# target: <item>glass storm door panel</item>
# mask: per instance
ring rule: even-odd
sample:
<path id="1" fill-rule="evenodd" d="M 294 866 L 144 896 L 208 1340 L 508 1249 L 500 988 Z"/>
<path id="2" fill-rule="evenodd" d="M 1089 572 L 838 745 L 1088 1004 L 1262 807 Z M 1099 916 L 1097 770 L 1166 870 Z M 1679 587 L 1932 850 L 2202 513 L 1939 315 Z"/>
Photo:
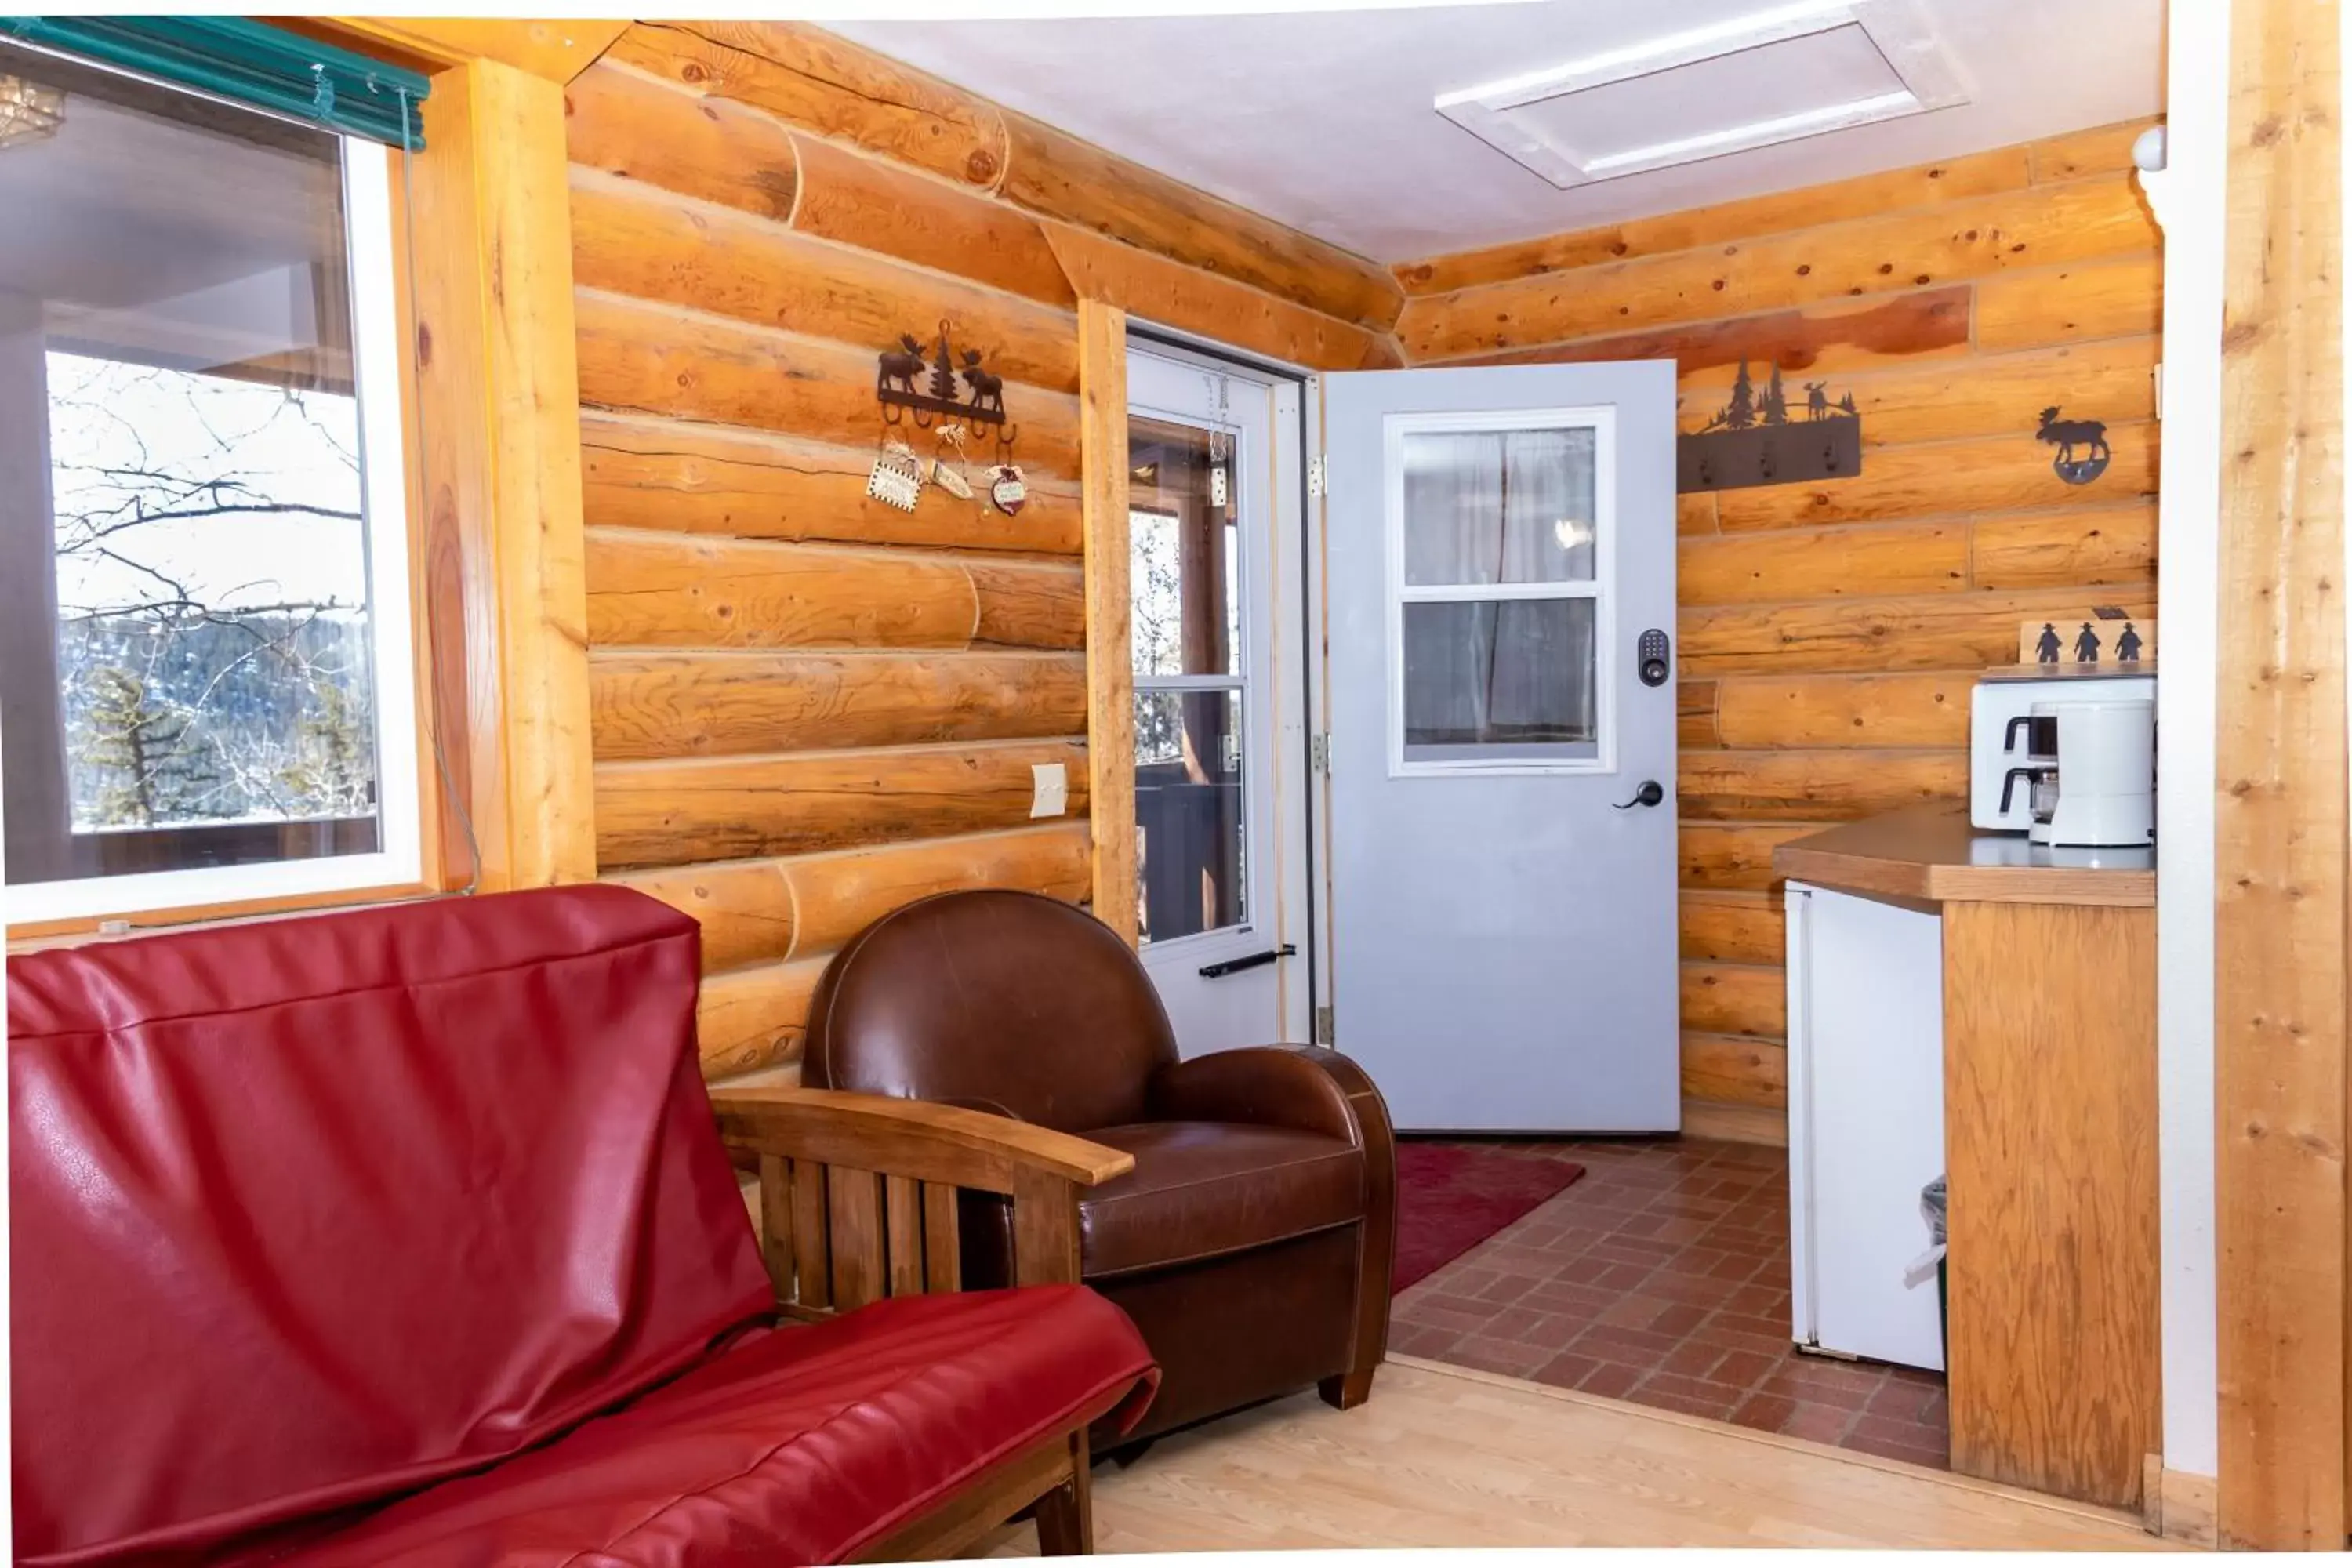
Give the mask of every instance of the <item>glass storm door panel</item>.
<path id="1" fill-rule="evenodd" d="M 1643 632 L 1675 627 L 1675 367 L 1666 362 L 1360 373 L 1325 377 L 1330 747 L 1331 988 L 1336 1045 L 1371 1071 L 1400 1127 L 1428 1130 L 1637 1131 L 1674 1129 L 1680 1122 L 1674 680 L 1645 684 L 1635 651 Z"/>
<path id="2" fill-rule="evenodd" d="M 1299 657 L 1281 657 L 1276 608 L 1284 583 L 1297 598 L 1297 387 L 1137 348 L 1129 352 L 1130 612 L 1136 731 L 1135 818 L 1141 950 L 1186 1054 L 1304 1036 L 1306 972 L 1280 949 L 1305 943 L 1286 928 L 1286 888 L 1303 885 L 1303 796 L 1290 773 L 1303 747 Z"/>

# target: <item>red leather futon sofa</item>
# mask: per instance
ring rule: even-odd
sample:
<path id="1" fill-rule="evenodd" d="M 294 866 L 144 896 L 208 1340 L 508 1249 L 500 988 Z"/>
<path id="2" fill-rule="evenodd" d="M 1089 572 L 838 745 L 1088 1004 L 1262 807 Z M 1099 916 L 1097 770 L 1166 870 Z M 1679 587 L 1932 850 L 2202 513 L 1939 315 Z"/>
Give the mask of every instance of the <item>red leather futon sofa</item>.
<path id="1" fill-rule="evenodd" d="M 931 1245 L 904 1200 L 954 1196 L 957 1181 L 1010 1193 L 1032 1218 L 1024 1279 L 1053 1277 L 1077 1188 L 1118 1169 L 1095 1146 L 1029 1128 L 993 1142 L 988 1118 L 792 1089 L 719 1098 L 727 1142 L 762 1171 L 766 1266 L 693 1048 L 698 935 L 694 921 L 630 890 L 589 886 L 210 930 L 15 957 L 8 965 L 15 1548 L 26 1563 L 782 1564 L 952 1552 L 1034 1501 L 1047 1550 L 1087 1550 L 1085 1428 L 1099 1417 L 1140 1415 L 1157 1372 L 1121 1313 L 1077 1284 L 958 1293 L 952 1242 Z M 776 1325 L 778 1282 L 810 1320 Z"/>

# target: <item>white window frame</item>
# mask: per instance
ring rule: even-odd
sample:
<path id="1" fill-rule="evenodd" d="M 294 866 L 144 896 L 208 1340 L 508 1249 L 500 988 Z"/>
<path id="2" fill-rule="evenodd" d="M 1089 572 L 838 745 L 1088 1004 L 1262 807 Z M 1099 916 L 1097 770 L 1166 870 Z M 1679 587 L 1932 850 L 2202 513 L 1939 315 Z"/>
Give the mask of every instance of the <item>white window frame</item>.
<path id="1" fill-rule="evenodd" d="M 1254 540 L 1243 496 L 1265 497 L 1271 457 L 1253 433 L 1256 421 L 1222 419 L 1173 406 L 1173 397 L 1156 403 L 1147 390 L 1130 394 L 1129 414 L 1193 429 L 1222 432 L 1230 445 L 1229 488 L 1234 521 L 1234 586 L 1236 599 L 1234 657 L 1237 673 L 1167 676 L 1132 675 L 1132 696 L 1236 691 L 1241 697 L 1241 732 L 1243 920 L 1234 924 L 1146 942 L 1139 951 L 1156 961 L 1174 953 L 1174 963 L 1212 961 L 1253 948 L 1255 929 L 1268 920 L 1261 868 L 1266 864 L 1257 847 L 1271 825 L 1265 820 L 1271 784 L 1259 760 L 1270 755 L 1269 700 L 1254 676 L 1260 650 L 1253 613 L 1265 588 L 1257 553 L 1269 546 L 1270 521 L 1261 522 L 1262 536 Z M 1137 380 L 1135 357 L 1150 359 L 1173 374 L 1217 379 L 1218 374 L 1138 351 L 1130 359 L 1130 385 Z M 1231 388 L 1263 392 L 1271 409 L 1272 388 L 1251 378 L 1226 374 Z M 1131 516 L 1152 514 L 1130 508 Z"/>
<path id="2" fill-rule="evenodd" d="M 7 885 L 6 920 L 25 923 L 149 913 L 196 906 L 415 886 L 423 880 L 422 798 L 410 575 L 410 545 L 392 195 L 394 150 L 362 137 L 343 137 L 341 164 L 352 300 L 354 390 L 358 406 L 375 725 L 378 848 L 366 853 Z"/>
<path id="3" fill-rule="evenodd" d="M 1616 623 L 1617 518 L 1616 408 L 1609 404 L 1519 411 L 1390 414 L 1383 417 L 1385 630 L 1388 774 L 1393 778 L 1614 773 L 1617 770 Z M 1591 757 L 1407 758 L 1404 736 L 1404 606 L 1409 603 L 1488 602 L 1586 598 L 1594 601 L 1595 751 Z M 1410 584 L 1405 572 L 1405 438 L 1419 434 L 1495 433 L 1585 428 L 1595 432 L 1593 574 L 1587 580 L 1523 584 Z"/>

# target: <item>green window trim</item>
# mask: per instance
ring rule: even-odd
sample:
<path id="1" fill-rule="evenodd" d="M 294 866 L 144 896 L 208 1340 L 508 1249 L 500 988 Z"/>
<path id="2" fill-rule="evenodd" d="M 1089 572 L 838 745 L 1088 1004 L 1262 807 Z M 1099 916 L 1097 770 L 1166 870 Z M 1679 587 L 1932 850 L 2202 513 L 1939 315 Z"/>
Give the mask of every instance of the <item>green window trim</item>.
<path id="1" fill-rule="evenodd" d="M 418 74 L 241 16 L 0 16 L 0 37 L 83 58 L 174 85 L 414 152 L 425 147 L 418 111 L 429 90 L 428 80 Z"/>

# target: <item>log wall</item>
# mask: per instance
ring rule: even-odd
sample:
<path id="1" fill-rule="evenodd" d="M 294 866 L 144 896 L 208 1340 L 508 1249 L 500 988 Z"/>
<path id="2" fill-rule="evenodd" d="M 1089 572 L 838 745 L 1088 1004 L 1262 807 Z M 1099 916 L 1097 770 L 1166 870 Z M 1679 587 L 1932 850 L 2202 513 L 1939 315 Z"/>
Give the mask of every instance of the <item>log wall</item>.
<path id="1" fill-rule="evenodd" d="M 701 1041 L 706 1073 L 718 1078 L 796 1061 L 810 994 L 829 953 L 876 915 L 938 889 L 1008 885 L 1084 902 L 1090 888 L 1077 302 L 1083 296 L 1318 369 L 1396 364 L 1401 289 L 1388 272 L 811 27 L 761 22 L 635 23 L 568 89 L 569 154 L 587 546 L 587 626 L 597 869 L 698 915 L 705 935 Z M 930 488 L 910 515 L 864 496 L 880 434 L 874 356 L 908 331 L 929 339 L 941 321 L 1003 376 L 1031 499 L 1016 518 Z M 1031 821 L 1032 765 L 1063 763 L 1072 789 L 1068 816 Z"/>
<path id="2" fill-rule="evenodd" d="M 2153 613 L 2158 445 L 2153 416 L 2162 273 L 2158 231 L 2126 171 L 2137 122 L 1790 193 L 1407 264 L 1396 269 L 1410 296 L 1397 331 L 1411 363 L 1489 363 L 1671 357 L 1680 363 L 1682 427 L 1695 430 L 1725 403 L 1740 361 L 1779 362 L 1792 396 L 1811 379 L 1855 396 L 1866 452 L 1857 479 L 1683 496 L 1679 511 L 1681 857 L 1685 1093 L 1693 1125 L 1755 1125 L 1725 1109 L 1784 1110 L 1783 930 L 1772 847 L 1822 824 L 1966 790 L 1969 687 L 1980 666 L 2013 659 L 2019 622 L 2099 604 Z M 2033 432 L 2040 409 L 2108 424 L 2112 466 L 2088 487 L 2063 484 Z"/>

